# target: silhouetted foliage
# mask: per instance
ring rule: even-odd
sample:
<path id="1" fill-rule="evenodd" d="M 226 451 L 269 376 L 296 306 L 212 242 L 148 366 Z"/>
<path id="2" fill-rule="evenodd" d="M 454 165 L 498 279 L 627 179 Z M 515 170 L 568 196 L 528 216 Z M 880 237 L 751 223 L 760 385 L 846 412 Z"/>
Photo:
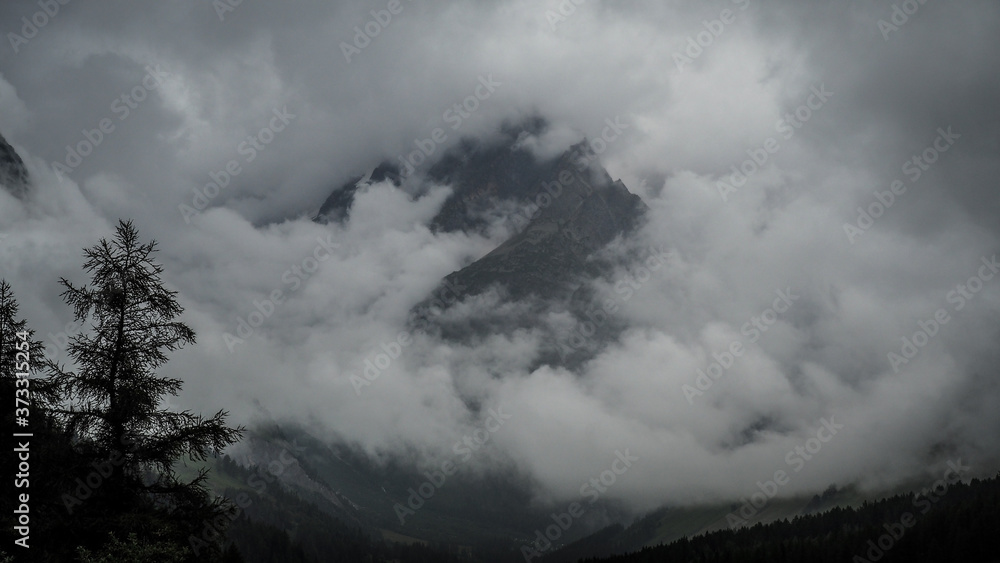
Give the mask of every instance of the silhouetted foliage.
<path id="1" fill-rule="evenodd" d="M 827 512 L 734 530 L 717 531 L 624 555 L 602 558 L 578 559 L 584 562 L 621 563 L 667 562 L 702 563 L 856 563 L 876 561 L 880 563 L 927 562 L 994 562 L 1000 559 L 1000 475 L 994 478 L 950 485 L 944 495 L 936 496 L 933 492 L 895 496 L 875 502 L 867 502 L 858 508 L 835 508 Z M 913 523 L 907 527 L 900 522 Z"/>
<path id="2" fill-rule="evenodd" d="M 70 472 L 85 466 L 85 460 L 73 451 L 70 440 L 48 410 L 58 399 L 51 381 L 41 373 L 45 365 L 45 351 L 25 320 L 18 317 L 18 305 L 10 285 L 0 279 L 0 399 L 4 404 L 0 424 L 4 430 L 1 435 L 3 483 L 0 504 L 0 542 L 0 562 L 4 559 L 4 551 L 16 561 L 67 561 L 75 543 L 59 543 L 63 549 L 58 553 L 41 547 L 51 543 L 70 542 L 74 531 L 69 518 L 59 501 L 59 493 L 72 487 Z M 14 529 L 21 516 L 13 513 L 26 504 L 29 533 L 26 537 Z M 21 455 L 27 455 L 28 470 L 23 473 L 18 469 Z M 16 425 L 16 418 L 26 418 L 27 426 Z M 31 435 L 23 438 L 13 436 L 14 431 Z M 18 374 L 29 374 L 18 379 Z M 29 361 L 24 362 L 26 351 Z"/>
<path id="3" fill-rule="evenodd" d="M 19 561 L 239 561 L 239 556 L 225 549 L 224 537 L 194 546 L 190 540 L 203 521 L 226 520 L 231 507 L 208 491 L 205 470 L 189 481 L 180 481 L 173 467 L 181 459 L 200 460 L 238 440 L 243 429 L 226 427 L 224 410 L 207 419 L 189 412 L 173 412 L 160 407 L 164 395 L 176 395 L 182 384 L 181 380 L 157 376 L 154 370 L 167 361 L 166 354 L 194 341 L 194 331 L 174 318 L 183 312 L 172 291 L 165 289 L 160 276 L 163 268 L 152 260 L 156 242 L 141 244 L 131 222 L 119 222 L 115 238 L 85 249 L 83 269 L 91 276 L 91 285 L 79 287 L 62 278 L 63 298 L 73 309 L 76 322 L 89 323 L 90 329 L 72 338 L 67 349 L 73 370 L 44 359 L 40 343 L 30 338 L 33 395 L 30 414 L 31 505 L 31 548 L 14 554 Z M 5 402 L 14 397 L 13 373 L 19 345 L 11 335 L 26 330 L 24 321 L 16 319 L 17 308 L 8 285 L 0 282 L 0 372 Z M 5 478 L 3 514 L 5 525 L 13 512 L 6 507 L 16 492 Z M 7 429 L 14 425 L 14 414 L 3 409 Z M 50 376 L 36 375 L 43 366 Z M 3 526 L 5 539 L 13 527 Z"/>

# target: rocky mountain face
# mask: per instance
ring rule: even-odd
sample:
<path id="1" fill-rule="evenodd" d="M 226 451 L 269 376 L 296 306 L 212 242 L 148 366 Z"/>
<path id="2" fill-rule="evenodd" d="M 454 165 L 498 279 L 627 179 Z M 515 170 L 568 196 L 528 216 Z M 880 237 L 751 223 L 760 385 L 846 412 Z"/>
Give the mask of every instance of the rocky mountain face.
<path id="1" fill-rule="evenodd" d="M 22 197 L 26 194 L 30 181 L 28 173 L 23 161 L 11 145 L 6 140 L 1 134 L 0 137 L 0 185 L 18 197 Z"/>
<path id="2" fill-rule="evenodd" d="M 322 205 L 315 219 L 316 221 L 325 223 L 330 221 L 343 222 L 348 218 L 357 192 L 363 186 L 391 181 L 397 187 L 401 185 L 402 179 L 397 168 L 388 163 L 382 163 L 366 176 L 356 176 L 332 193 Z"/>
<path id="3" fill-rule="evenodd" d="M 567 337 L 545 320 L 553 313 L 585 322 L 590 304 L 588 282 L 611 273 L 618 260 L 600 252 L 618 237 L 627 237 L 641 224 L 647 206 L 620 181 L 613 180 L 584 141 L 552 159 L 538 159 L 523 141 L 529 137 L 543 134 L 547 126 L 543 120 L 537 119 L 515 126 L 506 126 L 491 140 L 466 139 L 428 168 L 423 184 L 415 186 L 407 180 L 405 189 L 417 194 L 431 184 L 452 186 L 453 192 L 429 225 L 436 231 L 482 233 L 501 227 L 508 237 L 493 251 L 443 279 L 440 287 L 411 311 L 410 326 L 434 332 L 447 339 L 468 342 L 521 329 L 541 331 L 550 344 L 540 349 L 536 364 L 553 363 L 572 366 L 592 356 L 604 343 L 618 334 L 619 329 L 612 320 L 601 324 L 585 345 L 567 346 Z M 392 163 L 383 163 L 366 178 L 356 178 L 334 192 L 321 207 L 317 221 L 342 221 L 349 216 L 355 193 L 368 184 L 388 181 L 403 189 L 405 179 Z M 474 302 L 489 305 L 473 316 L 452 314 L 455 305 Z"/>
<path id="4" fill-rule="evenodd" d="M 551 158 L 538 158 L 526 139 L 542 136 L 547 126 L 541 119 L 505 127 L 488 139 L 466 139 L 411 178 L 393 163 L 383 163 L 366 175 L 355 177 L 331 193 L 314 220 L 325 223 L 349 221 L 356 196 L 373 185 L 388 183 L 415 197 L 440 184 L 452 187 L 452 193 L 428 225 L 433 231 L 489 234 L 500 243 L 488 253 L 443 278 L 439 287 L 410 311 L 410 329 L 429 332 L 448 341 L 470 343 L 519 330 L 534 331 L 543 343 L 532 363 L 572 367 L 584 362 L 621 333 L 611 315 L 606 315 L 583 343 L 572 343 L 566 327 L 587 321 L 596 301 L 589 288 L 595 279 L 610 280 L 618 265 L 636 260 L 634 256 L 622 256 L 631 245 L 623 244 L 642 224 L 647 206 L 607 172 L 584 141 Z M 362 452 L 336 439 L 316 439 L 299 427 L 262 428 L 231 452 L 241 465 L 280 468 L 275 480 L 341 523 L 372 533 L 474 548 L 478 554 L 491 560 L 520 560 L 519 546 L 530 539 L 531 531 L 551 524 L 549 511 L 531 507 L 531 483 L 515 476 L 457 474 L 413 515 L 398 511 L 416 494 L 413 487 L 427 477 L 401 460 L 377 465 Z M 597 524 L 592 522 L 572 533 L 579 534 Z M 562 329 L 552 324 L 553 315 L 562 320 Z M 475 397 L 468 397 L 470 407 L 476 408 Z"/>

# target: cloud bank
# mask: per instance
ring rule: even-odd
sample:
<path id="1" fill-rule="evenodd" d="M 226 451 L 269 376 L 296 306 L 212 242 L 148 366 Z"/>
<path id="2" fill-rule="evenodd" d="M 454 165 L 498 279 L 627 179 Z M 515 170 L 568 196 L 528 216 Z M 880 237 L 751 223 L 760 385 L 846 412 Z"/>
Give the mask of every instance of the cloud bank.
<path id="1" fill-rule="evenodd" d="M 782 468 L 792 475 L 782 494 L 813 492 L 834 483 L 879 488 L 920 476 L 956 457 L 985 473 L 996 472 L 1000 452 L 997 330 L 1000 311 L 1000 277 L 997 272 L 1000 154 L 998 121 L 1000 10 L 993 2 L 816 5 L 774 0 L 720 1 L 693 7 L 671 2 L 421 2 L 298 2 L 292 8 L 247 0 L 230 10 L 208 2 L 67 4 L 43 18 L 33 1 L 5 2 L 0 9 L 0 30 L 10 34 L 0 50 L 0 130 L 25 159 L 35 186 L 23 202 L 0 189 L 0 274 L 11 282 L 31 324 L 55 352 L 72 314 L 59 300 L 58 277 L 82 281 L 80 249 L 110 235 L 118 217 L 135 219 L 142 235 L 159 241 L 167 281 L 179 294 L 199 343 L 175 354 L 163 373 L 186 381 L 180 404 L 195 409 L 229 408 L 240 421 L 265 415 L 303 421 L 379 456 L 410 456 L 422 464 L 450 455 L 452 443 L 478 427 L 490 407 L 512 415 L 474 462 L 478 468 L 515 466 L 531 478 L 540 502 L 579 499 L 581 484 L 608 468 L 620 450 L 640 458 L 606 495 L 640 511 L 664 504 L 744 497 Z M 323 226 L 309 220 L 332 190 L 382 161 L 407 157 L 440 128 L 435 156 L 466 136 L 488 136 L 504 121 L 537 114 L 553 122 L 551 134 L 528 141 L 537 155 L 550 155 L 584 136 L 598 139 L 607 119 L 619 118 L 629 129 L 601 156 L 606 168 L 651 206 L 650 220 L 634 247 L 663 249 L 667 257 L 655 272 L 635 264 L 594 288 L 628 329 L 622 339 L 576 373 L 550 367 L 529 369 L 540 336 L 524 331 L 465 347 L 406 332 L 405 315 L 449 274 L 492 250 L 501 235 L 435 234 L 426 226 L 450 191 L 444 185 L 412 198 L 384 183 L 362 190 L 347 224 Z M 471 300 L 461 310 L 470 316 L 497 304 Z"/>

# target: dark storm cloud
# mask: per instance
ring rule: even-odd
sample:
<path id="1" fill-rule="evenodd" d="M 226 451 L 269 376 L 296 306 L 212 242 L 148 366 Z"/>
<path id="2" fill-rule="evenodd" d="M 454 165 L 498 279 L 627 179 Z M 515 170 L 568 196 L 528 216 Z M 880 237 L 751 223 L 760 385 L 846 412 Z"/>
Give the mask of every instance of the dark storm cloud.
<path id="1" fill-rule="evenodd" d="M 571 498 L 624 447 L 641 459 L 609 494 L 642 509 L 659 503 L 745 496 L 833 416 L 844 428 L 782 493 L 806 492 L 852 481 L 877 487 L 925 473 L 944 451 L 991 471 L 998 462 L 997 328 L 1000 278 L 970 282 L 998 249 L 999 98 L 1000 10 L 994 2 L 808 2 L 748 0 L 703 3 L 562 1 L 273 3 L 248 0 L 220 14 L 213 2 L 90 2 L 70 0 L 24 43 L 11 38 L 44 7 L 33 1 L 0 4 L 0 130 L 26 160 L 36 189 L 23 203 L 0 189 L 0 265 L 38 330 L 58 336 L 70 314 L 57 300 L 59 275 L 79 279 L 80 248 L 108 235 L 117 217 L 134 217 L 144 236 L 159 239 L 169 283 L 179 290 L 200 343 L 176 355 L 166 370 L 187 381 L 182 401 L 204 411 L 224 404 L 246 420 L 255 416 L 254 400 L 281 417 L 306 413 L 375 454 L 422 451 L 433 459 L 480 422 L 463 400 L 469 397 L 513 415 L 478 464 L 512 462 L 533 477 L 542 499 Z M 448 193 L 442 186 L 414 200 L 383 184 L 360 195 L 351 220 L 341 228 L 308 221 L 333 188 L 384 160 L 407 155 L 439 128 L 447 134 L 436 155 L 465 135 L 487 135 L 503 121 L 537 113 L 552 120 L 552 134 L 527 141 L 541 155 L 599 133 L 610 118 L 629 126 L 601 157 L 607 168 L 650 204 L 651 221 L 637 245 L 669 251 L 667 265 L 625 296 L 616 283 L 596 285 L 597 294 L 618 300 L 617 316 L 631 327 L 620 342 L 575 374 L 554 368 L 528 369 L 540 336 L 524 332 L 467 348 L 412 334 L 405 351 L 358 395 L 351 379 L 403 331 L 406 312 L 435 288 L 442 277 L 495 248 L 498 237 L 434 234 L 425 226 Z M 890 360 L 942 308 L 950 318 L 897 372 Z M 225 339 L 278 289 L 286 297 L 242 345 Z M 684 391 L 733 348 L 744 352 L 689 403 Z M 66 178 L 51 169 L 84 141 L 97 145 Z M 456 110 L 485 81 L 498 85 L 464 114 Z M 179 206 L 196 204 L 196 187 L 210 205 L 187 220 Z M 780 290 L 798 296 L 786 311 L 769 313 Z M 635 269 L 619 271 L 612 282 L 636 283 Z M 465 304 L 468 315 L 496 306 L 481 300 Z M 734 166 L 749 178 L 727 192 Z M 313 256 L 326 256 L 308 276 L 300 274 Z M 225 183 L 216 196 L 204 195 L 209 182 Z M 102 121 L 115 127 L 93 143 Z"/>

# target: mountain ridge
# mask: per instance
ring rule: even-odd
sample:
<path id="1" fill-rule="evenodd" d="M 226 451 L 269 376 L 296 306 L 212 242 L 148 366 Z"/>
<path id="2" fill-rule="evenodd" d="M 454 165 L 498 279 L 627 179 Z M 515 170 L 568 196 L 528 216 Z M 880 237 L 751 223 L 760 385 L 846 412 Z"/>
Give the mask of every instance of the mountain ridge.
<path id="1" fill-rule="evenodd" d="M 15 197 L 23 198 L 27 193 L 28 188 L 30 184 L 30 177 L 23 160 L 13 147 L 9 144 L 2 134 L 0 134 L 0 184 L 7 188 Z"/>
<path id="2" fill-rule="evenodd" d="M 546 134 L 548 123 L 537 117 L 517 125 L 505 124 L 489 139 L 464 138 L 429 166 L 423 178 L 405 177 L 399 167 L 386 160 L 365 176 L 355 176 L 325 199 L 314 220 L 321 222 L 347 222 L 357 192 L 369 185 L 387 182 L 412 196 L 425 193 L 431 185 L 450 185 L 452 192 L 429 223 L 432 232 L 505 233 L 501 242 L 482 257 L 444 277 L 436 289 L 411 309 L 408 321 L 410 328 L 432 332 L 447 340 L 467 342 L 524 329 L 543 333 L 543 344 L 533 365 L 562 364 L 574 367 L 593 357 L 601 348 L 619 335 L 623 327 L 614 322 L 603 323 L 584 347 L 566 347 L 566 335 L 550 326 L 546 317 L 570 315 L 579 322 L 587 322 L 590 282 L 607 277 L 633 256 L 605 257 L 601 253 L 615 239 L 629 239 L 643 223 L 648 208 L 638 195 L 631 193 L 622 181 L 611 177 L 586 139 L 571 145 L 555 157 L 541 158 L 530 149 L 526 140 Z M 497 304 L 473 318 L 455 319 L 454 306 L 474 301 Z M 449 292 L 455 299 L 443 300 L 437 297 Z"/>

